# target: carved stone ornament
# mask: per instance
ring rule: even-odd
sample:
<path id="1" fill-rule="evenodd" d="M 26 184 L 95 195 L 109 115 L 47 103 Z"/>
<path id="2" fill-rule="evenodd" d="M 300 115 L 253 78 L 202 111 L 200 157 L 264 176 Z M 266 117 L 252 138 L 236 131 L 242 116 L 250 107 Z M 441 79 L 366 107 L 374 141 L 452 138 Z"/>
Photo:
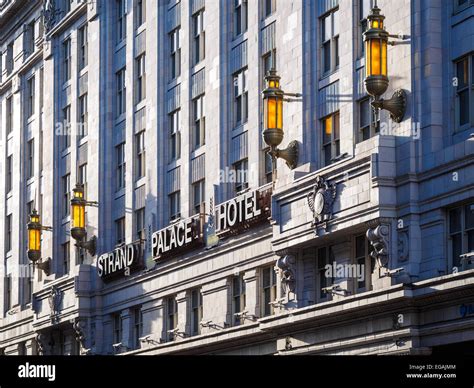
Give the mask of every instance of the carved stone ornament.
<path id="1" fill-rule="evenodd" d="M 371 244 L 374 250 L 371 252 L 371 256 L 375 259 L 378 268 L 382 267 L 386 267 L 389 261 L 389 251 L 390 229 L 390 224 L 384 221 L 376 220 L 368 223 L 369 227 L 367 231 L 367 238 Z"/>
<path id="2" fill-rule="evenodd" d="M 57 287 L 53 286 L 51 290 L 50 294 L 48 298 L 48 302 L 50 307 L 50 312 L 51 322 L 56 323 L 59 317 L 61 304 L 63 295 L 62 293 Z"/>
<path id="3" fill-rule="evenodd" d="M 80 319 L 74 322 L 73 323 L 73 328 L 75 332 L 75 338 L 79 345 L 81 350 L 81 354 L 85 354 L 87 351 L 85 344 L 86 344 L 86 328 L 87 324 L 86 320 L 82 319 Z"/>
<path id="4" fill-rule="evenodd" d="M 398 234 L 398 258 L 400 262 L 404 262 L 408 260 L 409 256 L 409 240 L 408 231 L 399 231 Z"/>
<path id="5" fill-rule="evenodd" d="M 46 33 L 51 30 L 55 23 L 56 19 L 56 15 L 57 13 L 54 0 L 44 0 L 43 3 L 43 18 L 44 30 Z"/>
<path id="6" fill-rule="evenodd" d="M 289 292 L 295 293 L 296 285 L 296 259 L 294 255 L 286 254 L 278 259 L 276 265 L 280 271 L 281 275 L 281 281 L 285 291 L 287 297 Z"/>
<path id="7" fill-rule="evenodd" d="M 38 333 L 35 338 L 35 340 L 37 347 L 37 351 L 39 355 L 44 355 L 45 353 L 45 347 L 47 344 L 45 334 L 39 333 Z"/>
<path id="8" fill-rule="evenodd" d="M 308 205 L 313 214 L 313 226 L 326 228 L 326 222 L 332 218 L 332 212 L 333 206 L 337 193 L 337 186 L 333 183 L 331 184 L 323 177 L 319 175 L 316 179 L 316 183 L 312 191 L 307 195 Z"/>

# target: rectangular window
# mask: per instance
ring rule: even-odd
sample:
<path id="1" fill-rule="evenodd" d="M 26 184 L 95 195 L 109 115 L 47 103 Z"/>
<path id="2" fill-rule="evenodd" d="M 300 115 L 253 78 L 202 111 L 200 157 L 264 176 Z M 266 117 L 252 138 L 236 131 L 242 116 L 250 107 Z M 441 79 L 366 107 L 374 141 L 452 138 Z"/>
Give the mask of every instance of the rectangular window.
<path id="1" fill-rule="evenodd" d="M 194 36 L 193 41 L 194 64 L 201 62 L 205 57 L 205 42 L 204 19 L 204 10 L 200 10 L 195 14 L 193 16 L 193 32 Z"/>
<path id="2" fill-rule="evenodd" d="M 234 75 L 234 107 L 235 125 L 238 126 L 243 124 L 247 122 L 248 118 L 248 87 L 247 83 L 248 75 L 248 71 L 249 70 L 245 69 Z"/>
<path id="3" fill-rule="evenodd" d="M 116 246 L 121 245 L 125 243 L 125 217 L 123 217 L 118 219 L 115 222 Z"/>
<path id="4" fill-rule="evenodd" d="M 136 240 L 140 240 L 144 241 L 146 237 L 145 232 L 145 208 L 142 208 L 135 211 L 135 225 L 136 237 L 135 235 Z"/>
<path id="5" fill-rule="evenodd" d="M 12 42 L 8 44 L 7 48 L 6 57 L 6 65 L 7 75 L 11 74 L 12 70 L 13 72 L 14 64 L 14 43 L 12 40 Z"/>
<path id="6" fill-rule="evenodd" d="M 355 263 L 357 266 L 357 272 L 361 277 L 354 280 L 354 289 L 355 293 L 365 292 L 371 290 L 371 278 L 372 272 L 374 268 L 375 263 L 371 256 L 372 247 L 364 234 L 360 236 L 356 236 L 355 241 Z"/>
<path id="7" fill-rule="evenodd" d="M 84 191 L 84 195 L 86 199 L 87 197 L 87 163 L 83 163 L 85 164 L 81 164 L 78 169 L 78 181 L 82 186 L 83 184 Z"/>
<path id="8" fill-rule="evenodd" d="M 13 155 L 11 155 L 7 157 L 6 164 L 6 192 L 8 193 L 12 190 L 12 186 L 13 180 L 12 182 L 13 174 Z"/>
<path id="9" fill-rule="evenodd" d="M 235 174 L 235 192 L 236 194 L 248 188 L 248 161 L 249 160 L 245 159 L 238 162 L 233 165 Z"/>
<path id="10" fill-rule="evenodd" d="M 79 71 L 86 67 L 88 64 L 88 29 L 87 25 L 82 26 L 78 31 L 78 55 L 79 67 Z"/>
<path id="11" fill-rule="evenodd" d="M 271 155 L 268 153 L 269 149 L 265 149 L 267 150 L 264 150 L 264 157 L 265 167 L 264 171 L 265 175 L 265 183 L 269 183 L 273 182 L 273 163 Z"/>
<path id="12" fill-rule="evenodd" d="M 44 104 L 44 69 L 42 66 L 39 71 L 39 100 L 40 112 L 44 111 L 43 110 Z"/>
<path id="13" fill-rule="evenodd" d="M 248 13 L 247 0 L 234 0 L 234 23 L 235 37 L 247 31 L 248 27 Z"/>
<path id="14" fill-rule="evenodd" d="M 181 144 L 181 114 L 180 109 L 174 111 L 169 114 L 169 118 L 170 134 L 169 132 L 170 140 L 170 160 L 172 161 L 180 158 Z"/>
<path id="15" fill-rule="evenodd" d="M 323 161 L 325 167 L 333 163 L 340 154 L 340 125 L 339 118 L 340 120 L 339 112 L 337 112 L 329 116 L 328 116 L 322 120 L 321 129 L 322 127 L 322 141 Z"/>
<path id="16" fill-rule="evenodd" d="M 62 182 L 63 202 L 63 218 L 69 216 L 70 212 L 70 190 L 71 192 L 70 183 L 70 174 L 66 174 L 66 175 L 62 177 Z"/>
<path id="17" fill-rule="evenodd" d="M 450 210 L 449 215 L 449 228 L 451 251 L 451 259 L 452 261 L 450 267 L 461 267 L 461 255 L 472 252 L 474 251 L 474 203 L 470 203 L 470 204 Z"/>
<path id="18" fill-rule="evenodd" d="M 262 82 L 262 86 L 265 87 L 265 77 L 272 68 L 276 68 L 276 49 L 273 49 L 273 50 L 266 54 L 262 56 L 263 75 Z"/>
<path id="19" fill-rule="evenodd" d="M 35 45 L 35 22 L 33 21 L 27 25 L 26 28 L 25 44 L 26 44 L 25 50 L 27 55 L 31 55 L 34 51 Z"/>
<path id="20" fill-rule="evenodd" d="M 62 43 L 62 48 L 63 64 L 62 68 L 63 82 L 64 83 L 70 80 L 71 76 L 71 39 L 69 38 Z"/>
<path id="21" fill-rule="evenodd" d="M 359 32 L 359 53 L 358 57 L 362 59 L 365 55 L 365 50 L 364 37 L 363 33 L 367 30 L 368 24 L 367 17 L 369 14 L 371 7 L 371 0 L 359 0 L 359 26 L 358 24 Z"/>
<path id="22" fill-rule="evenodd" d="M 169 194 L 169 203 L 170 221 L 173 221 L 180 218 L 181 217 L 180 208 L 180 191 L 176 191 L 176 192 Z"/>
<path id="23" fill-rule="evenodd" d="M 11 214 L 6 216 L 5 229 L 5 252 L 7 253 L 11 251 L 12 249 L 12 230 L 13 224 L 12 226 L 13 219 L 12 221 L 12 216 Z"/>
<path id="24" fill-rule="evenodd" d="M 12 133 L 13 129 L 13 96 L 11 96 L 6 99 L 6 133 L 8 134 Z"/>
<path id="25" fill-rule="evenodd" d="M 472 127 L 474 124 L 474 110 L 473 106 L 474 96 L 474 55 L 470 55 L 465 57 L 456 63 L 456 79 L 457 83 L 456 108 L 456 126 L 458 131 L 460 131 Z"/>
<path id="26" fill-rule="evenodd" d="M 198 181 L 192 185 L 193 191 L 193 206 L 194 214 L 199 214 L 201 211 L 201 205 L 203 205 L 205 201 L 205 180 L 202 180 Z"/>
<path id="27" fill-rule="evenodd" d="M 145 176 L 146 170 L 145 147 L 145 130 L 135 135 L 136 158 L 136 178 L 137 180 Z"/>
<path id="28" fill-rule="evenodd" d="M 145 54 L 142 54 L 136 58 L 136 87 L 135 91 L 136 101 L 137 104 L 146 98 L 146 83 L 145 85 L 146 79 L 145 58 Z"/>
<path id="29" fill-rule="evenodd" d="M 262 277 L 262 284 L 261 288 L 262 292 L 262 316 L 268 316 L 274 314 L 274 310 L 273 303 L 276 299 L 276 273 L 272 265 L 271 267 L 264 268 L 261 273 Z"/>
<path id="30" fill-rule="evenodd" d="M 117 116 L 120 116 L 126 112 L 126 83 L 125 74 L 126 76 L 125 68 L 123 68 L 116 73 L 117 93 Z"/>
<path id="31" fill-rule="evenodd" d="M 375 111 L 372 107 L 370 102 L 370 98 L 366 98 L 359 102 L 359 124 L 358 143 L 369 139 L 379 134 L 380 130 L 380 121 L 379 110 Z"/>
<path id="32" fill-rule="evenodd" d="M 201 332 L 201 324 L 203 308 L 202 299 L 202 295 L 200 290 L 193 290 L 191 293 L 191 309 L 192 317 L 191 321 L 192 327 L 192 335 L 199 335 Z"/>
<path id="33" fill-rule="evenodd" d="M 201 95 L 193 100 L 194 127 L 193 135 L 194 139 L 193 140 L 194 149 L 197 149 L 205 144 L 205 96 Z"/>
<path id="34" fill-rule="evenodd" d="M 276 0 L 263 0 L 263 18 L 266 18 L 274 13 L 276 9 Z"/>
<path id="35" fill-rule="evenodd" d="M 137 0 L 136 3 L 135 12 L 135 16 L 136 28 L 137 28 L 144 24 L 146 16 L 146 0 Z"/>
<path id="36" fill-rule="evenodd" d="M 133 309 L 134 324 L 133 331 L 134 348 L 139 350 L 140 346 L 140 339 L 143 335 L 143 314 L 141 308 L 142 307 L 138 307 Z"/>
<path id="37" fill-rule="evenodd" d="M 166 322 L 167 340 L 172 342 L 175 338 L 175 334 L 172 332 L 177 329 L 178 323 L 178 309 L 176 297 L 169 297 L 166 301 Z"/>
<path id="38" fill-rule="evenodd" d="M 125 173 L 126 169 L 125 156 L 125 143 L 122 143 L 116 146 L 116 191 L 118 191 L 124 188 L 125 188 Z"/>
<path id="39" fill-rule="evenodd" d="M 339 65 L 339 9 L 335 9 L 321 18 L 321 61 L 322 75 L 335 71 Z"/>
<path id="40" fill-rule="evenodd" d="M 12 305 L 12 279 L 11 275 L 6 275 L 4 281 L 5 279 L 5 313 L 9 311 L 11 309 Z"/>
<path id="41" fill-rule="evenodd" d="M 333 284 L 334 278 L 326 276 L 326 265 L 332 265 L 334 261 L 334 256 L 332 247 L 322 247 L 317 250 L 317 261 L 318 277 L 316 283 L 316 290 L 318 290 L 318 302 L 322 302 L 328 299 L 328 295 L 323 289 L 328 287 Z"/>
<path id="42" fill-rule="evenodd" d="M 71 7 L 73 0 L 63 0 L 64 2 L 63 9 L 64 11 L 64 15 L 70 12 L 71 11 Z"/>
<path id="43" fill-rule="evenodd" d="M 33 76 L 27 80 L 27 108 L 26 106 L 27 112 L 27 118 L 31 117 L 35 112 L 35 77 Z"/>
<path id="44" fill-rule="evenodd" d="M 63 244 L 62 245 L 62 256 L 63 262 L 62 260 L 63 274 L 65 275 L 69 273 L 70 271 L 70 244 L 71 243 L 67 242 Z"/>
<path id="45" fill-rule="evenodd" d="M 113 315 L 113 324 L 114 336 L 113 340 L 114 344 L 116 344 L 121 343 L 122 339 L 122 330 L 123 330 L 121 314 L 120 313 L 116 313 L 114 314 Z"/>
<path id="46" fill-rule="evenodd" d="M 180 28 L 177 28 L 169 33 L 170 43 L 170 54 L 171 64 L 170 62 L 171 79 L 174 79 L 180 76 L 181 72 L 181 51 L 180 32 Z"/>
<path id="47" fill-rule="evenodd" d="M 62 143 L 62 147 L 61 147 L 63 151 L 70 147 L 71 143 L 71 106 L 69 105 L 65 107 L 64 107 L 62 111 L 63 119 L 63 132 L 61 137 Z"/>
<path id="48" fill-rule="evenodd" d="M 236 276 L 232 278 L 232 313 L 233 325 L 235 326 L 239 325 L 243 323 L 241 317 L 237 315 L 245 310 L 246 299 L 245 288 L 245 282 L 242 274 L 241 276 Z"/>
<path id="49" fill-rule="evenodd" d="M 34 267 L 31 263 L 29 266 L 28 275 L 27 277 L 23 279 L 24 295 L 24 304 L 28 305 L 29 304 L 31 303 L 32 299 L 33 286 L 34 274 Z"/>
<path id="50" fill-rule="evenodd" d="M 474 5 L 474 0 L 454 0 L 454 12 L 456 13 L 461 11 L 469 7 L 470 6 Z"/>
<path id="51" fill-rule="evenodd" d="M 126 22 L 127 4 L 127 0 L 118 0 L 116 1 L 117 13 L 117 43 L 119 43 L 123 41 L 126 37 Z"/>
<path id="52" fill-rule="evenodd" d="M 81 139 L 87 135 L 88 133 L 88 96 L 89 95 L 85 94 L 79 97 L 78 105 L 78 119 L 77 134 L 79 139 Z"/>
<path id="53" fill-rule="evenodd" d="M 27 178 L 29 179 L 33 177 L 35 172 L 34 169 L 34 139 L 31 139 L 27 144 L 27 164 L 26 168 L 27 172 Z"/>

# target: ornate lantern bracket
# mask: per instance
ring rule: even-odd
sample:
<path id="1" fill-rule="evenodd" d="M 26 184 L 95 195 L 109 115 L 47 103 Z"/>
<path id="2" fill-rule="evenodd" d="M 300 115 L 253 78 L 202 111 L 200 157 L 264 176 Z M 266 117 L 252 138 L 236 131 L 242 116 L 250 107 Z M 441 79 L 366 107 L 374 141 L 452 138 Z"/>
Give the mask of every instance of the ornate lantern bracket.
<path id="1" fill-rule="evenodd" d="M 40 216 L 37 211 L 33 209 L 29 217 L 29 221 L 27 225 L 28 235 L 28 248 L 27 255 L 30 261 L 40 269 L 44 271 L 47 276 L 50 274 L 50 268 L 51 258 L 42 259 L 41 250 L 41 235 L 42 231 L 46 231 L 51 232 L 53 231 L 52 227 L 47 226 L 43 226 L 40 221 Z"/>
<path id="2" fill-rule="evenodd" d="M 94 235 L 90 240 L 86 240 L 87 233 L 85 225 L 85 206 L 98 207 L 98 202 L 94 201 L 87 201 L 84 197 L 84 187 L 80 184 L 76 184 L 76 186 L 73 190 L 73 197 L 71 200 L 72 216 L 73 226 L 71 229 L 71 235 L 76 241 L 76 246 L 81 249 L 85 249 L 91 256 L 95 256 L 96 252 L 96 243 L 97 239 Z"/>

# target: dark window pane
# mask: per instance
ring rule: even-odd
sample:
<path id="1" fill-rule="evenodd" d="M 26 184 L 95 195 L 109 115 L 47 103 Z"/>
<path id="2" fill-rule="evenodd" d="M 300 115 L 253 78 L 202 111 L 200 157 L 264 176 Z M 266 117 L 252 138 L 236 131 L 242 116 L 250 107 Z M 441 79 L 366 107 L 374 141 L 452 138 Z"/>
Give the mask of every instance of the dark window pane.
<path id="1" fill-rule="evenodd" d="M 470 204 L 470 205 L 465 206 L 465 228 L 468 229 L 474 228 L 474 204 Z"/>
<path id="2" fill-rule="evenodd" d="M 468 249 L 466 253 L 470 253 L 470 252 L 474 251 L 474 230 L 472 230 L 467 233 L 468 237 Z"/>
<path id="3" fill-rule="evenodd" d="M 356 237 L 356 258 L 365 257 L 365 247 L 366 237 L 364 235 Z"/>
<path id="4" fill-rule="evenodd" d="M 470 107 L 469 98 L 469 90 L 465 90 L 459 93 L 459 123 L 460 125 L 464 125 L 469 123 L 469 111 Z"/>
<path id="5" fill-rule="evenodd" d="M 460 256 L 462 253 L 462 234 L 455 234 L 457 235 L 452 236 L 452 250 L 453 262 L 453 266 L 460 266 Z"/>
<path id="6" fill-rule="evenodd" d="M 461 89 L 467 86 L 468 84 L 469 71 L 468 70 L 468 59 L 466 56 L 466 58 L 457 63 L 457 71 L 458 85 L 458 89 Z"/>
<path id="7" fill-rule="evenodd" d="M 330 41 L 329 41 L 324 44 L 323 45 L 323 72 L 326 73 L 330 71 L 331 69 L 331 50 Z"/>
<path id="8" fill-rule="evenodd" d="M 268 268 L 263 270 L 263 288 L 271 286 L 270 285 L 270 268 Z"/>
<path id="9" fill-rule="evenodd" d="M 449 215 L 450 221 L 450 233 L 452 234 L 461 231 L 461 220 L 462 208 L 457 208 L 452 210 L 451 210 Z"/>

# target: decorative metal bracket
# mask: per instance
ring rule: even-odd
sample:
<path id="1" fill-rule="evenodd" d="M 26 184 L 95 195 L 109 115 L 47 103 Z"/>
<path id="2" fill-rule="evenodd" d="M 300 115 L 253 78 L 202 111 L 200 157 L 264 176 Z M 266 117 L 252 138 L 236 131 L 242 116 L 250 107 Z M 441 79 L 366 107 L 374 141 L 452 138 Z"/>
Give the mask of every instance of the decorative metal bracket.
<path id="1" fill-rule="evenodd" d="M 273 159 L 278 158 L 285 160 L 288 167 L 292 170 L 296 168 L 298 164 L 299 152 L 299 143 L 296 141 L 291 141 L 286 149 L 281 150 L 277 148 L 270 150 L 269 153 Z"/>
<path id="2" fill-rule="evenodd" d="M 375 99 L 372 103 L 372 108 L 380 110 L 380 109 L 390 111 L 390 116 L 393 121 L 397 123 L 401 123 L 405 115 L 407 104 L 407 95 L 405 91 L 401 89 L 396 90 L 391 99 L 387 100 L 381 99 Z"/>

